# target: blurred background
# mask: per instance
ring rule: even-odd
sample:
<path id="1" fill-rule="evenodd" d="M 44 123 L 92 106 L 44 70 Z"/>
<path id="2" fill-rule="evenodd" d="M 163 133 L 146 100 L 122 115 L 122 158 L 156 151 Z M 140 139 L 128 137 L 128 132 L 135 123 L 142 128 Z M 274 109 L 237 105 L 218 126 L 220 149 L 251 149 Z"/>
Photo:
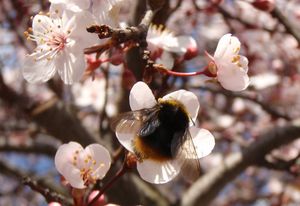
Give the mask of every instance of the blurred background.
<path id="1" fill-rule="evenodd" d="M 204 51 L 213 54 L 219 40 L 225 33 L 231 33 L 239 38 L 242 44 L 241 54 L 248 57 L 251 83 L 247 90 L 240 92 L 232 92 L 224 90 L 217 84 L 202 76 L 184 78 L 155 75 L 151 85 L 155 93 L 160 95 L 182 88 L 192 91 L 199 97 L 201 107 L 198 117 L 198 122 L 201 127 L 210 130 L 216 138 L 216 146 L 212 153 L 201 160 L 202 175 L 196 184 L 204 186 L 196 192 L 198 205 L 231 206 L 293 206 L 300 205 L 300 164 L 299 153 L 300 149 L 299 128 L 292 126 L 300 116 L 300 0 L 164 0 L 162 9 L 154 16 L 153 23 L 164 26 L 176 35 L 190 35 L 197 41 L 198 55 L 194 58 L 174 66 L 173 69 L 183 72 L 196 71 L 208 63 Z M 60 183 L 60 177 L 54 166 L 53 159 L 59 145 L 74 140 L 84 145 L 99 142 L 109 149 L 112 154 L 120 153 L 119 145 L 109 125 L 111 118 L 121 112 L 128 111 L 128 94 L 133 83 L 141 78 L 136 70 L 143 67 L 141 61 L 134 48 L 126 51 L 123 62 L 117 66 L 109 63 L 102 64 L 93 74 L 93 79 L 88 73 L 81 81 L 70 86 L 64 85 L 58 76 L 43 84 L 31 84 L 25 81 L 22 75 L 22 66 L 26 54 L 31 53 L 35 47 L 33 43 L 26 40 L 23 34 L 31 25 L 31 17 L 40 12 L 48 13 L 49 0 L 0 0 L 0 170 L 0 206 L 47 205 L 47 200 L 39 193 L 39 188 L 49 189 L 70 198 L 69 190 Z M 134 171 L 127 174 L 106 193 L 107 202 L 123 205 L 177 205 L 194 189 L 192 185 L 185 182 L 180 176 L 170 183 L 162 185 L 151 185 L 140 179 L 137 173 Z M 120 20 L 128 25 L 137 25 L 147 9 L 147 0 L 130 0 L 121 7 Z M 113 174 L 120 167 L 123 156 L 119 156 L 108 175 Z M 23 177 L 28 177 L 39 187 L 29 186 Z M 174 59 L 178 58 L 174 52 Z"/>

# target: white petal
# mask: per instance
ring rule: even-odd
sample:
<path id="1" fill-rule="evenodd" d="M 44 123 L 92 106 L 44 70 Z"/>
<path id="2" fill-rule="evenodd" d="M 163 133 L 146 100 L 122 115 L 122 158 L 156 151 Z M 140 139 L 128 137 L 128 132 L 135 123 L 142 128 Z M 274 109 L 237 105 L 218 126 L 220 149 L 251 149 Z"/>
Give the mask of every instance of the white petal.
<path id="1" fill-rule="evenodd" d="M 141 81 L 134 84 L 130 92 L 129 99 L 129 103 L 132 111 L 139 110 L 146 108 L 151 108 L 156 105 L 156 101 L 154 96 L 148 85 Z"/>
<path id="2" fill-rule="evenodd" d="M 56 58 L 56 66 L 58 70 L 58 72 L 61 78 L 64 82 L 66 84 L 71 84 L 75 82 L 78 82 L 82 77 L 85 70 L 86 65 L 83 53 L 79 53 L 79 51 L 76 51 L 76 46 L 75 48 L 71 47 L 73 48 L 65 48 Z"/>
<path id="3" fill-rule="evenodd" d="M 36 35 L 41 35 L 48 32 L 48 28 L 49 29 L 51 28 L 49 27 L 56 28 L 52 22 L 51 18 L 47 17 L 49 16 L 41 15 L 35 15 L 32 21 L 32 26 L 33 34 Z M 37 42 L 37 44 L 40 44 L 40 42 Z"/>
<path id="4" fill-rule="evenodd" d="M 24 63 L 22 70 L 23 75 L 26 80 L 31 83 L 39 83 L 47 81 L 55 75 L 56 71 L 55 65 L 53 60 L 48 61 L 47 59 L 37 60 L 36 62 L 35 58 L 35 56 L 37 56 L 32 54 L 32 55 L 26 57 Z"/>
<path id="5" fill-rule="evenodd" d="M 143 179 L 148 182 L 156 184 L 162 184 L 170 181 L 176 177 L 180 171 L 181 165 L 180 165 L 175 161 L 171 161 L 161 162 L 149 160 L 145 160 L 142 162 L 138 162 L 137 165 L 137 169 L 142 179 Z"/>
<path id="6" fill-rule="evenodd" d="M 68 163 L 64 165 L 64 168 L 62 168 L 62 174 L 66 180 L 70 183 L 71 186 L 75 188 L 82 189 L 86 187 L 82 178 L 81 177 L 80 170 L 72 165 L 73 164 Z"/>
<path id="7" fill-rule="evenodd" d="M 81 50 L 82 54 L 84 48 L 92 46 L 95 44 L 99 44 L 100 41 L 97 35 L 87 32 L 86 28 L 90 26 L 95 23 L 94 17 L 92 16 L 90 12 L 83 11 L 78 13 L 73 14 L 72 18 L 68 19 L 70 17 L 66 16 L 67 20 L 65 25 L 64 26 L 64 32 L 66 33 L 70 32 L 69 37 L 71 39 L 75 41 L 76 43 L 77 50 Z"/>
<path id="8" fill-rule="evenodd" d="M 193 47 L 197 47 L 196 45 L 196 41 L 190 36 L 177 36 L 179 37 L 174 37 L 168 41 L 164 42 L 163 41 L 164 46 L 163 48 L 168 51 L 178 53 L 184 53 L 186 52 L 188 48 Z"/>
<path id="9" fill-rule="evenodd" d="M 241 91 L 247 88 L 250 82 L 249 78 L 247 74 L 243 68 L 237 66 L 236 64 L 231 63 L 229 64 L 224 64 L 219 70 L 218 68 L 217 77 L 218 81 L 221 83 L 222 87 L 228 90 L 235 91 Z"/>
<path id="10" fill-rule="evenodd" d="M 227 48 L 227 47 L 229 44 L 231 38 L 231 34 L 226 34 L 222 36 L 218 43 L 216 50 L 214 54 L 214 58 L 221 58 L 224 54 Z"/>
<path id="11" fill-rule="evenodd" d="M 160 58 L 159 57 L 156 61 L 157 64 L 161 64 L 165 66 L 166 68 L 171 69 L 173 68 L 174 64 L 174 59 L 171 53 L 166 51 L 163 51 L 163 52 Z"/>
<path id="12" fill-rule="evenodd" d="M 233 56 L 238 54 L 240 49 L 241 44 L 238 38 L 234 36 L 231 36 L 229 44 L 228 44 L 225 52 L 223 56 L 225 58 L 231 58 Z"/>
<path id="13" fill-rule="evenodd" d="M 200 106 L 197 96 L 193 93 L 189 91 L 183 90 L 178 90 L 167 95 L 162 98 L 164 100 L 177 100 L 182 103 L 185 107 L 190 116 L 193 120 L 193 121 L 197 121 L 196 120 Z"/>
<path id="14" fill-rule="evenodd" d="M 94 175 L 98 175 L 101 180 L 106 174 L 110 168 L 111 164 L 111 158 L 109 153 L 107 149 L 101 145 L 99 144 L 91 144 L 85 148 L 86 153 L 91 155 L 94 160 L 96 161 L 96 166 L 95 164 L 94 169 L 96 169 L 96 173 L 92 174 Z"/>
<path id="15" fill-rule="evenodd" d="M 62 174 L 63 174 L 63 169 L 64 169 L 66 164 L 72 162 L 75 151 L 78 150 L 78 151 L 83 150 L 82 146 L 76 142 L 69 142 L 69 143 L 61 145 L 56 152 L 54 160 L 56 169 Z"/>
<path id="16" fill-rule="evenodd" d="M 209 131 L 205 129 L 201 129 L 193 126 L 189 128 L 190 133 L 192 137 L 192 138 L 195 148 L 198 158 L 201 158 L 210 154 L 213 149 L 215 145 L 215 141 L 214 137 Z M 187 157 L 188 158 L 189 158 L 188 154 Z"/>
<path id="17" fill-rule="evenodd" d="M 116 128 L 116 135 L 120 143 L 129 151 L 133 153 L 134 153 L 133 143 L 132 145 L 132 143 L 137 134 L 140 129 L 140 125 L 141 126 L 139 121 L 132 120 L 128 120 L 124 119 L 119 122 Z"/>

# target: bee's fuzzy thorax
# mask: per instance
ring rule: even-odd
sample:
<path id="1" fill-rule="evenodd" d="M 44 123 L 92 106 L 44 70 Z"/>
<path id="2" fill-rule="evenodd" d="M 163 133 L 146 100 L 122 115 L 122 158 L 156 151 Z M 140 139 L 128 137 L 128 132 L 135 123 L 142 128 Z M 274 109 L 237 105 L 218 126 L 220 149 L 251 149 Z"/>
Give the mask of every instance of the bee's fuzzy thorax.
<path id="1" fill-rule="evenodd" d="M 159 99 L 158 104 L 158 110 L 155 118 L 151 118 L 143 124 L 139 133 L 135 139 L 133 143 L 134 148 L 137 155 L 141 160 L 146 159 L 150 159 L 161 162 L 169 160 L 174 159 L 177 152 L 181 145 L 185 139 L 185 135 L 189 126 L 189 116 L 185 107 L 183 104 L 176 100 L 165 100 Z"/>

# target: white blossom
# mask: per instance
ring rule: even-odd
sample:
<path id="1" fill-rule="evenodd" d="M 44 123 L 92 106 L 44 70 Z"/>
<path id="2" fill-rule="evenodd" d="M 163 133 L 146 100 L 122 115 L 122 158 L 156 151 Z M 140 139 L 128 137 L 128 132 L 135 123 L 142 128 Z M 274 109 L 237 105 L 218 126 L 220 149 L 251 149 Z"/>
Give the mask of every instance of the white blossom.
<path id="1" fill-rule="evenodd" d="M 230 34 L 225 34 L 219 41 L 216 50 L 214 54 L 213 60 L 217 68 L 217 78 L 220 83 L 225 89 L 233 91 L 240 91 L 246 89 L 250 83 L 249 78 L 247 74 L 248 70 L 248 59 L 244 56 L 238 54 L 240 50 L 240 46 L 241 44 L 237 37 L 235 37 Z"/>
<path id="2" fill-rule="evenodd" d="M 170 160 L 159 161 L 149 158 L 147 158 L 137 162 L 137 169 L 141 177 L 145 180 L 151 183 L 160 184 L 168 182 L 175 178 L 180 171 L 182 165 L 182 161 L 178 159 L 174 158 Z M 138 110 L 154 107 L 157 103 L 153 94 L 149 87 L 143 82 L 137 82 L 133 87 L 130 92 L 129 103 L 130 101 L 130 106 L 133 111 Z M 195 152 L 197 153 L 197 157 L 200 158 L 210 154 L 215 145 L 215 141 L 213 136 L 208 130 L 199 128 L 193 125 L 189 127 L 189 132 L 192 138 L 193 143 L 195 147 Z M 200 106 L 197 97 L 191 92 L 184 90 L 179 90 L 162 97 L 162 100 L 176 100 L 183 104 L 191 119 L 195 122 L 198 112 Z M 135 153 L 134 147 L 132 142 L 137 135 L 136 133 L 132 133 L 117 131 L 116 135 L 121 144 L 128 150 L 133 153 Z M 194 159 L 193 154 L 185 153 L 185 158 Z M 184 143 L 182 146 L 183 147 L 187 146 Z"/>
<path id="3" fill-rule="evenodd" d="M 178 36 L 174 36 L 174 34 L 170 31 L 166 29 L 163 29 L 163 26 L 151 25 L 149 28 L 147 35 L 147 39 L 146 39 L 149 45 L 150 51 L 154 51 L 158 49 L 162 49 L 163 51 L 160 57 L 158 58 L 157 63 L 163 64 L 164 65 L 168 68 L 172 68 L 174 64 L 174 58 L 172 57 L 172 53 L 175 53 L 180 55 L 185 54 L 189 50 L 193 50 L 197 48 L 197 45 L 195 39 L 190 36 L 186 35 Z"/>
<path id="4" fill-rule="evenodd" d="M 23 75 L 26 80 L 32 83 L 44 82 L 55 76 L 56 70 L 65 84 L 72 84 L 72 83 L 80 80 L 85 69 L 85 61 L 83 49 L 94 44 L 98 41 L 96 35 L 90 34 L 86 31 L 86 27 L 93 22 L 92 16 L 87 12 L 79 12 L 75 13 L 65 10 L 62 13 L 63 6 L 57 6 L 54 12 L 58 15 L 52 14 L 50 18 L 49 16 L 37 14 L 33 19 L 32 30 L 27 33 L 28 39 L 36 42 L 37 46 L 33 53 L 27 56 L 24 63 L 23 70 Z"/>
<path id="5" fill-rule="evenodd" d="M 94 184 L 97 180 L 101 179 L 105 176 L 109 169 L 111 164 L 111 158 L 109 153 L 104 147 L 99 144 L 92 144 L 88 146 L 84 149 L 79 143 L 75 142 L 69 142 L 68 144 L 64 144 L 60 146 L 56 153 L 55 158 L 55 166 L 59 173 L 69 182 L 72 187 L 76 188 L 81 189 L 85 188 L 89 184 Z"/>

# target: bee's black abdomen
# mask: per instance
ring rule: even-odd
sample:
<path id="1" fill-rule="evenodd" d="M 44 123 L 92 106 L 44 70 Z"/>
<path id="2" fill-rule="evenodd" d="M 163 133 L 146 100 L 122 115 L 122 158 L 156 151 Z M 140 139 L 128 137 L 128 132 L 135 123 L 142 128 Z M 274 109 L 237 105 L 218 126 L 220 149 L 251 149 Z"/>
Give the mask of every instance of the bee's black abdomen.
<path id="1" fill-rule="evenodd" d="M 183 139 L 185 135 L 187 129 L 189 125 L 189 117 L 183 105 L 178 102 L 174 100 L 168 100 L 159 102 L 160 109 L 156 115 L 145 122 L 140 131 L 139 135 L 144 145 L 152 149 L 161 156 L 165 158 L 173 158 L 177 151 L 172 151 L 179 148 L 180 144 L 184 141 Z"/>

